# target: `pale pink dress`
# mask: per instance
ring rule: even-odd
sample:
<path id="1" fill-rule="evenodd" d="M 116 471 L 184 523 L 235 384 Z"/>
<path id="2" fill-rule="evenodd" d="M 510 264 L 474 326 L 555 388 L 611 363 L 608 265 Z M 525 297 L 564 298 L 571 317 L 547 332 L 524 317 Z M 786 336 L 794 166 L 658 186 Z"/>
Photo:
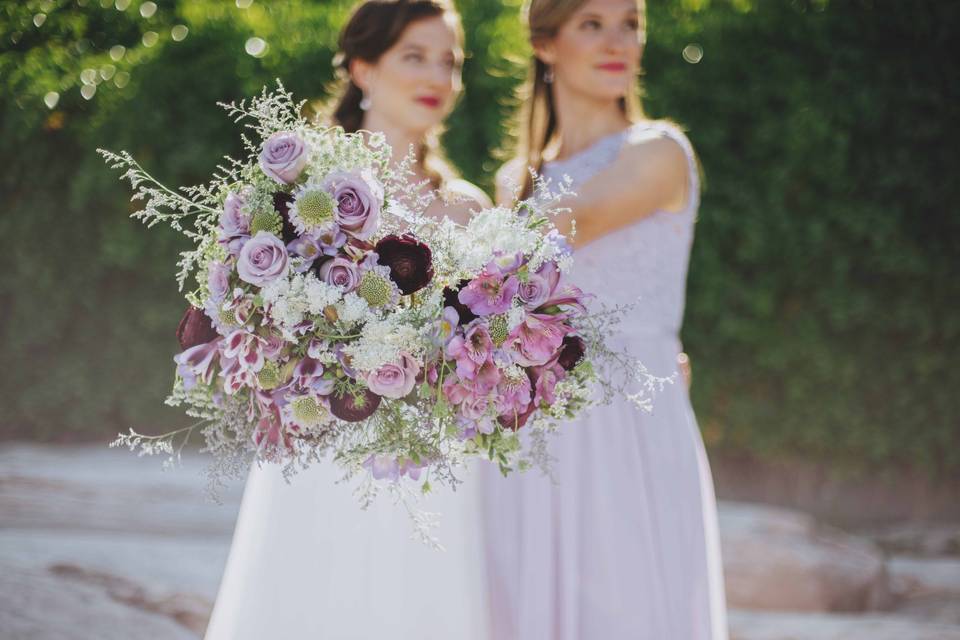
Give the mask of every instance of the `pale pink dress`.
<path id="1" fill-rule="evenodd" d="M 495 468 L 485 466 L 480 474 L 492 635 L 497 640 L 723 640 L 727 638 L 725 603 L 714 491 L 708 462 L 684 381 L 679 379 L 655 397 L 652 415 L 643 413 L 621 398 L 566 426 L 552 444 L 554 483 L 536 471 L 503 478 Z M 544 176 L 556 180 L 569 174 L 575 189 L 615 160 L 623 146 L 643 136 L 660 135 L 676 140 L 688 157 L 690 186 L 687 206 L 681 213 L 659 212 L 576 250 L 572 281 L 607 303 L 629 303 L 639 298 L 640 304 L 619 327 L 614 343 L 641 359 L 651 373 L 665 376 L 676 372 L 688 263 L 699 200 L 699 180 L 692 149 L 685 135 L 670 124 L 643 121 L 622 132 L 602 138 L 583 152 L 544 167 Z"/>

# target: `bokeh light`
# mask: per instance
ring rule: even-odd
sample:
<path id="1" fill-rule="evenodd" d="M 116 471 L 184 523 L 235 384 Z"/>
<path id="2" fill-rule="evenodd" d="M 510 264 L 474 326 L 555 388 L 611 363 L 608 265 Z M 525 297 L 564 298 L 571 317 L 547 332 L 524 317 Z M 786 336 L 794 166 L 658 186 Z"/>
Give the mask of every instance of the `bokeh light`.
<path id="1" fill-rule="evenodd" d="M 157 9 L 157 5 L 153 2 L 148 1 L 142 4 L 139 9 L 140 15 L 144 18 L 148 18 L 152 17 L 155 13 Z"/>
<path id="2" fill-rule="evenodd" d="M 114 61 L 118 61 L 124 57 L 126 49 L 123 45 L 116 45 L 111 48 L 109 52 L 110 58 Z"/>
<path id="3" fill-rule="evenodd" d="M 267 49 L 267 45 L 266 41 L 258 37 L 250 37 L 245 44 L 245 49 L 246 53 L 254 57 L 261 57 L 266 54 Z"/>
<path id="4" fill-rule="evenodd" d="M 90 84 L 85 84 L 81 89 L 81 95 L 84 99 L 89 100 L 93 98 L 95 94 L 97 89 L 96 85 Z"/>
<path id="5" fill-rule="evenodd" d="M 142 38 L 142 42 L 145 47 L 152 47 L 158 42 L 159 36 L 155 31 L 149 31 L 144 33 Z"/>
<path id="6" fill-rule="evenodd" d="M 692 43 L 683 48 L 682 55 L 683 59 L 687 62 L 693 64 L 699 63 L 703 57 L 703 48 L 698 44 Z"/>
<path id="7" fill-rule="evenodd" d="M 187 37 L 189 30 L 185 25 L 179 24 L 172 27 L 171 32 L 171 37 L 174 41 L 179 42 L 183 40 Z"/>
<path id="8" fill-rule="evenodd" d="M 43 100 L 45 105 L 50 109 L 52 109 L 58 104 L 60 95 L 57 91 L 51 91 L 46 93 Z"/>

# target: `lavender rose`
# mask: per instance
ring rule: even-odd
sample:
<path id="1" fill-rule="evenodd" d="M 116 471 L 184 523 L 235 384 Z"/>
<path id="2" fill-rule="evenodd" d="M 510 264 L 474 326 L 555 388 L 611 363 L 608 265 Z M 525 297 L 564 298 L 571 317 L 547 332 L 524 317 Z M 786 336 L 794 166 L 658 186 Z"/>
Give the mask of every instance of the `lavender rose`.
<path id="1" fill-rule="evenodd" d="M 356 289 L 360 282 L 361 277 L 355 263 L 348 259 L 340 257 L 335 258 L 325 261 L 318 270 L 318 274 L 320 279 L 329 284 L 342 288 L 345 294 Z"/>
<path id="2" fill-rule="evenodd" d="M 367 172 L 358 173 L 338 171 L 329 175 L 324 182 L 323 187 L 333 198 L 338 205 L 333 219 L 345 233 L 361 240 L 368 240 L 377 229 L 384 196 L 383 188 L 376 179 Z"/>
<path id="3" fill-rule="evenodd" d="M 209 264 L 208 269 L 208 288 L 210 295 L 210 299 L 216 302 L 222 302 L 225 298 L 230 289 L 229 284 L 230 267 L 219 261 L 214 261 Z"/>
<path id="4" fill-rule="evenodd" d="M 307 158 L 305 142 L 294 132 L 276 132 L 265 141 L 259 157 L 259 165 L 265 174 L 279 183 L 284 184 L 289 184 L 295 181 L 299 176 L 306 164 Z"/>
<path id="5" fill-rule="evenodd" d="M 249 234 L 250 216 L 243 212 L 243 208 L 247 203 L 243 195 L 230 191 L 226 197 L 223 210 L 220 217 L 220 226 L 225 237 L 234 237 Z"/>
<path id="6" fill-rule="evenodd" d="M 409 354 L 401 353 L 400 363 L 387 363 L 375 371 L 369 373 L 366 377 L 366 381 L 370 390 L 381 396 L 397 399 L 404 397 L 412 391 L 415 385 L 417 375 L 420 371 L 420 366 Z"/>
<path id="7" fill-rule="evenodd" d="M 282 241 L 274 235 L 265 231 L 260 231 L 250 240 L 246 242 L 240 252 L 237 269 L 240 278 L 244 281 L 257 286 L 262 286 L 281 276 L 285 276 L 289 270 L 288 254 Z"/>

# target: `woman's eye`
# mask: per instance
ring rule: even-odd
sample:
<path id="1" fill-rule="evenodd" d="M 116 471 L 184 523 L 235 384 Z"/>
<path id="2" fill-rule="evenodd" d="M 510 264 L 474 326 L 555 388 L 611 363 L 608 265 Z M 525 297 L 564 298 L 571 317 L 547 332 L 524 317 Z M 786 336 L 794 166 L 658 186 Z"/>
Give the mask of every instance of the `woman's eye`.
<path id="1" fill-rule="evenodd" d="M 404 60 L 408 61 L 417 62 L 423 62 L 423 56 L 419 54 L 415 53 L 409 53 L 404 56 Z"/>
<path id="2" fill-rule="evenodd" d="M 593 30 L 600 29 L 602 25 L 601 25 L 599 21 L 594 19 L 588 19 L 581 24 L 581 28 L 585 30 Z"/>
<path id="3" fill-rule="evenodd" d="M 633 31 L 639 31 L 639 21 L 635 20 L 629 20 L 625 22 L 625 26 L 628 30 Z"/>

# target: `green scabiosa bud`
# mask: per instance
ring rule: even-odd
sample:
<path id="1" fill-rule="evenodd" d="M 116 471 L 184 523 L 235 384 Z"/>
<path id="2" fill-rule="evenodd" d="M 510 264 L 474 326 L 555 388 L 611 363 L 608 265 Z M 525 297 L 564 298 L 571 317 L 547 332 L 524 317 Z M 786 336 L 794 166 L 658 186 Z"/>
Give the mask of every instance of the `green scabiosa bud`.
<path id="1" fill-rule="evenodd" d="M 275 235 L 280 236 L 282 229 L 282 220 L 275 210 L 263 210 L 253 215 L 250 225 L 250 235 L 254 236 L 260 231 L 266 231 Z"/>
<path id="2" fill-rule="evenodd" d="M 322 226 L 333 219 L 335 204 L 333 198 L 325 191 L 318 189 L 312 189 L 302 193 L 295 201 L 296 214 L 305 229 L 312 229 Z"/>
<path id="3" fill-rule="evenodd" d="M 324 405 L 311 396 L 300 396 L 295 398 L 291 402 L 292 416 L 296 422 L 306 427 L 312 427 L 327 422 L 329 418 L 329 411 Z"/>
<path id="4" fill-rule="evenodd" d="M 505 342 L 509 334 L 507 318 L 505 314 L 499 314 L 491 317 L 489 321 L 489 330 L 490 336 L 494 344 L 499 347 Z"/>
<path id="5" fill-rule="evenodd" d="M 365 272 L 357 289 L 357 294 L 367 302 L 370 307 L 379 307 L 387 305 L 392 300 L 394 285 L 385 275 L 372 270 Z"/>
<path id="6" fill-rule="evenodd" d="M 264 390 L 270 390 L 275 388 L 281 384 L 281 373 L 276 362 L 268 360 L 257 374 L 259 386 Z"/>

